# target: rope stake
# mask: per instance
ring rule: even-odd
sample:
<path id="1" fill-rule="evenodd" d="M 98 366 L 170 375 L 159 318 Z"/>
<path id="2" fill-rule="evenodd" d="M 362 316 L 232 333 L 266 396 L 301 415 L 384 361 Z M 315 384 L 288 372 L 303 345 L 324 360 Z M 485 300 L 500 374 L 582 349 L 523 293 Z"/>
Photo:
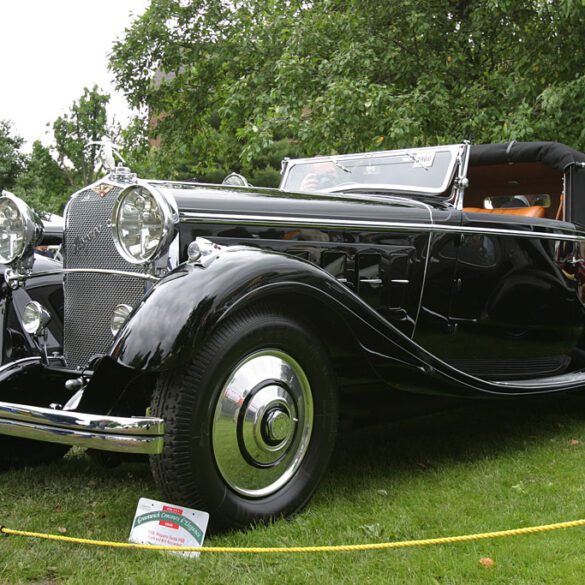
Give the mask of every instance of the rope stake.
<path id="1" fill-rule="evenodd" d="M 16 530 L 0 526 L 0 534 L 17 536 L 101 547 L 150 550 L 211 553 L 268 554 L 313 553 L 349 552 L 357 552 L 406 548 L 476 541 L 540 533 L 563 529 L 581 527 L 585 526 L 585 519 L 506 530 L 465 535 L 413 540 L 364 544 L 312 546 L 270 547 L 189 547 L 154 545 L 85 539 L 59 535 Z"/>

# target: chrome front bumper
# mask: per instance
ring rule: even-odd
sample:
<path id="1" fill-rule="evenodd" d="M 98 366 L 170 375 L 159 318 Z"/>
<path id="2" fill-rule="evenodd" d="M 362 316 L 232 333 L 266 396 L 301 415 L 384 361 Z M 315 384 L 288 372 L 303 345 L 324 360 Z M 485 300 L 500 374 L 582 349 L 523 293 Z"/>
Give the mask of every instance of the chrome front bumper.
<path id="1" fill-rule="evenodd" d="M 59 410 L 4 402 L 0 402 L 0 435 L 5 435 L 108 451 L 138 454 L 157 454 L 162 451 L 163 445 L 164 423 L 162 419 L 150 417 L 118 417 Z"/>

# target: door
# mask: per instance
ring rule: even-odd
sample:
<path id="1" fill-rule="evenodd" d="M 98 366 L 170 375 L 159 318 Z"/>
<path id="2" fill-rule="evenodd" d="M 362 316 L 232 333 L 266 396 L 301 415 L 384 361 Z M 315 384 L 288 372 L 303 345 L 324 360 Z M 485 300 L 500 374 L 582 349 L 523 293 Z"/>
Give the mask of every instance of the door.
<path id="1" fill-rule="evenodd" d="M 582 297 L 582 278 L 580 246 L 573 233 L 562 236 L 554 227 L 571 228 L 570 223 L 495 214 L 464 213 L 462 231 L 459 241 L 452 302 L 449 317 L 451 330 L 448 361 L 459 369 L 485 379 L 529 379 L 562 374 L 571 369 L 576 350 L 583 333 L 584 315 Z"/>

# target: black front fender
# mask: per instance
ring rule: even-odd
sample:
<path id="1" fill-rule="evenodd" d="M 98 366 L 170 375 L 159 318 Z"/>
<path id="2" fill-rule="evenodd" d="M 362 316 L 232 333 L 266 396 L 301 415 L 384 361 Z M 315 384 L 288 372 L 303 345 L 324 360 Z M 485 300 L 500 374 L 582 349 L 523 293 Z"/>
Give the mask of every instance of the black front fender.
<path id="1" fill-rule="evenodd" d="M 177 367 L 189 361 L 210 333 L 225 319 L 247 304 L 279 295 L 303 295 L 327 306 L 347 322 L 356 339 L 368 335 L 367 330 L 385 329 L 386 342 L 393 338 L 397 360 L 412 364 L 417 360 L 403 350 L 410 340 L 392 327 L 350 290 L 326 272 L 313 264 L 286 254 L 251 248 L 228 248 L 218 253 L 215 259 L 207 265 L 183 264 L 157 284 L 145 298 L 119 333 L 109 355 L 119 363 L 132 368 L 150 371 L 161 371 Z"/>

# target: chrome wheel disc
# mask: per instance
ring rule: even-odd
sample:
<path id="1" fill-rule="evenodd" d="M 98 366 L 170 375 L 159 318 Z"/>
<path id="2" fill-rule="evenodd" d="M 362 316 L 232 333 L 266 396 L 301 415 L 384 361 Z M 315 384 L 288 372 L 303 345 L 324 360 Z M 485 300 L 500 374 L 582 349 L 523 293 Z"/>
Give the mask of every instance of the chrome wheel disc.
<path id="1" fill-rule="evenodd" d="M 221 390 L 214 413 L 212 436 L 213 452 L 217 466 L 224 480 L 234 491 L 249 497 L 264 497 L 275 492 L 288 482 L 299 467 L 307 451 L 313 427 L 313 405 L 311 389 L 304 371 L 295 359 L 281 350 L 268 349 L 253 353 L 237 364 Z"/>

